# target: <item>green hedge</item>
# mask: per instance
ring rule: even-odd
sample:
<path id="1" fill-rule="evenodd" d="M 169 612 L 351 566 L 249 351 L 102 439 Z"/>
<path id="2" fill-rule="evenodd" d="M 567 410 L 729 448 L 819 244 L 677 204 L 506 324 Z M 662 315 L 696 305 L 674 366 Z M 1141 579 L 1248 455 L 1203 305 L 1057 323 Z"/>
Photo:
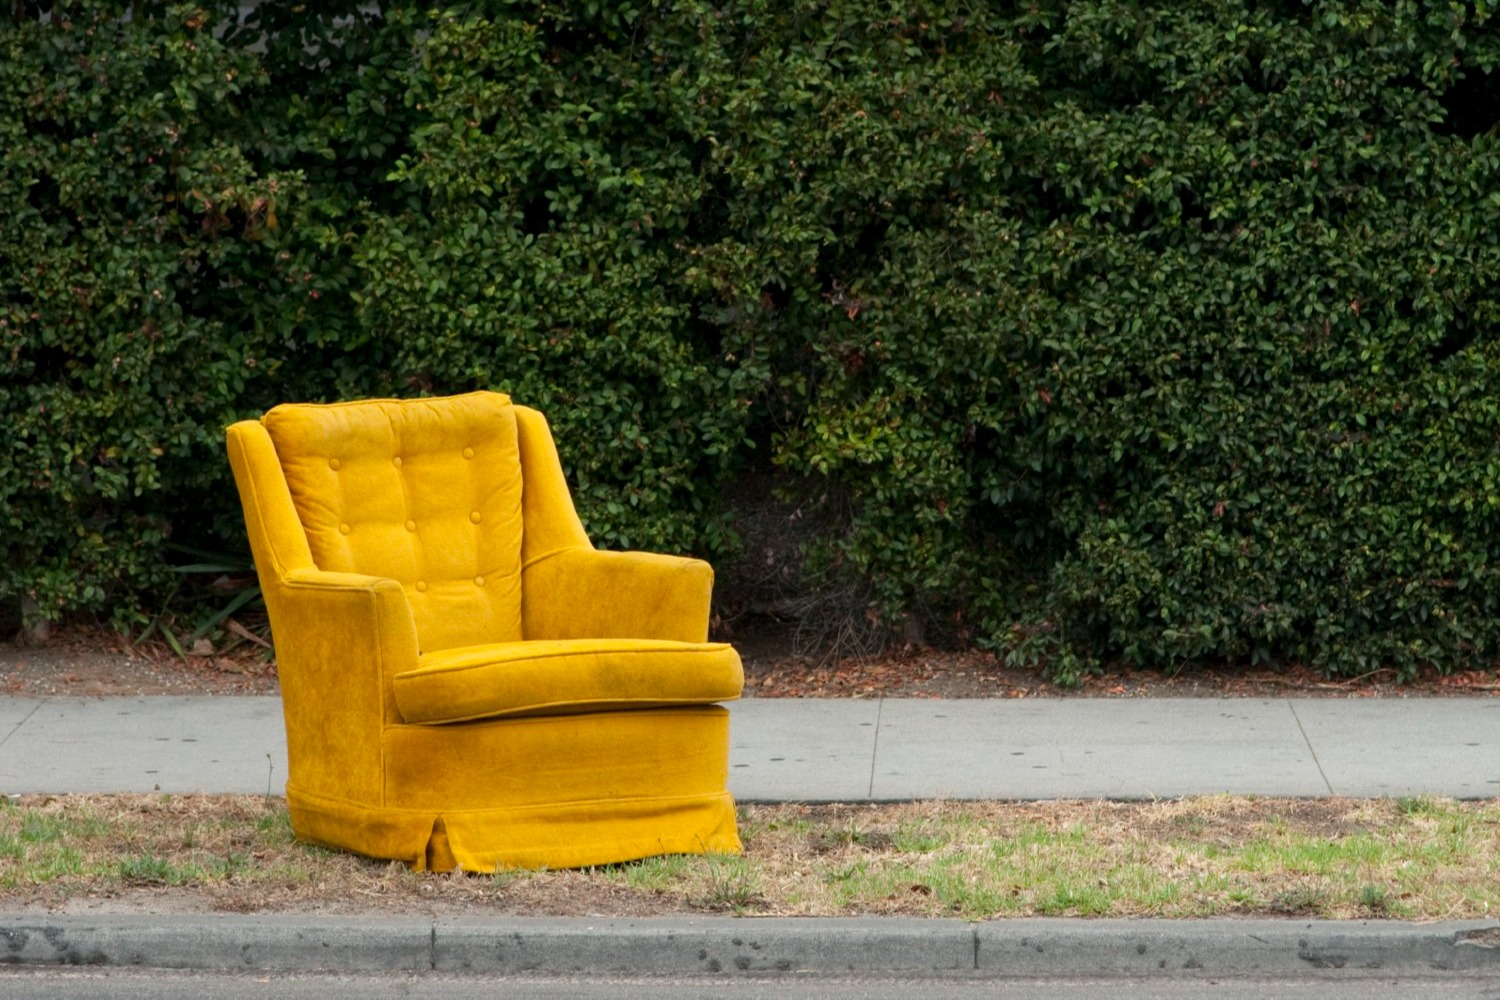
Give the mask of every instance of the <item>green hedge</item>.
<path id="1" fill-rule="evenodd" d="M 176 8 L 160 16 L 91 0 L 0 20 L 0 196 L 23 209 L 0 223 L 0 319 L 9 352 L 0 405 L 17 446 L 0 463 L 1 593 L 33 595 L 44 612 L 150 606 L 164 582 L 163 540 L 242 546 L 218 440 L 221 424 L 277 401 L 498 388 L 550 413 L 587 523 L 602 543 L 728 554 L 737 544 L 720 495 L 733 476 L 774 466 L 840 513 L 819 554 L 825 568 L 864 581 L 884 622 L 916 621 L 1069 679 L 1107 658 L 1176 669 L 1227 660 L 1301 660 L 1340 674 L 1492 664 L 1500 634 L 1496 599 L 1500 265 L 1500 37 L 1483 4 L 1048 1 L 1022 4 L 846 2 L 494 3 L 425 14 L 390 5 L 267 3 Z"/>
<path id="2" fill-rule="evenodd" d="M 275 372 L 258 366 L 255 324 L 266 314 L 294 312 L 292 298 L 261 295 L 264 283 L 290 284 L 289 265 L 276 250 L 276 228 L 301 189 L 298 177 L 260 171 L 244 141 L 249 95 L 267 84 L 254 56 L 217 43 L 200 15 L 186 11 L 126 24 L 96 5 L 63 6 L 54 18 L 13 11 L 0 34 L 0 230 L 0 411 L 7 447 L 0 452 L 0 593 L 31 595 L 44 616 L 135 600 L 163 583 L 161 544 L 195 505 L 191 497 L 221 493 L 225 488 L 219 426 L 250 398 L 271 399 Z M 280 314 L 267 321 L 289 329 L 294 317 Z"/>

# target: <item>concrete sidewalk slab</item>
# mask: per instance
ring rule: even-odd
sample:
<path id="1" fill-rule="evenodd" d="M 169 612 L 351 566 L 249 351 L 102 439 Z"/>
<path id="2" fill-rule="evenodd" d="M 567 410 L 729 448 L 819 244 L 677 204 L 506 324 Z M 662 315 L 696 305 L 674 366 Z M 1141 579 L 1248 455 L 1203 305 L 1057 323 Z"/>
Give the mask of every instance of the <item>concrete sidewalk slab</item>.
<path id="1" fill-rule="evenodd" d="M 1410 796 L 1427 794 L 1466 798 L 1490 797 L 1500 793 L 1500 699 L 1316 700 L 1297 700 L 1292 705 L 1333 794 L 1354 797 Z"/>
<path id="2" fill-rule="evenodd" d="M 104 699 L 46 698 L 0 745 L 0 792 L 192 792 L 282 793 L 287 775 L 285 739 L 280 700 L 273 697 L 202 697 L 158 696 Z M 0 720 L 8 716 L 7 699 L 0 699 Z"/>
<path id="3" fill-rule="evenodd" d="M 964 799 L 1143 798 L 1224 792 L 1302 797 L 1324 795 L 1330 791 L 1286 701 L 1143 699 L 1052 702 L 886 700 L 882 708 L 871 799 L 944 798 Z"/>
<path id="4" fill-rule="evenodd" d="M 731 704 L 731 741 L 730 790 L 741 801 L 786 801 L 787 791 L 795 788 L 797 801 L 857 801 L 869 798 L 882 703 L 878 700 L 842 699 L 806 700 L 776 699 L 747 699 Z"/>

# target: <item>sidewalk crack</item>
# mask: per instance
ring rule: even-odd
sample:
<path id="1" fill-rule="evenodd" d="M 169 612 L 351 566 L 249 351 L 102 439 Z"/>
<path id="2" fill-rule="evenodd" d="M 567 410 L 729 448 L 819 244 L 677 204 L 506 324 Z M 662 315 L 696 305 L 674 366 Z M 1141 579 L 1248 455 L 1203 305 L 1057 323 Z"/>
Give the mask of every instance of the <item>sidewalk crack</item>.
<path id="1" fill-rule="evenodd" d="M 0 747 L 3 747 L 5 743 L 17 733 L 40 709 L 47 702 L 47 698 L 41 698 L 27 715 L 0 738 Z"/>
<path id="2" fill-rule="evenodd" d="M 872 745 L 870 772 L 866 800 L 873 800 L 873 791 L 874 787 L 884 702 L 885 698 L 882 696 L 877 703 L 877 715 L 874 728 L 874 737 Z"/>
<path id="3" fill-rule="evenodd" d="M 1286 703 L 1296 723 L 1310 754 L 1330 796 L 1336 795 L 1315 749 L 1297 712 L 1296 707 L 1291 699 L 1287 699 Z"/>

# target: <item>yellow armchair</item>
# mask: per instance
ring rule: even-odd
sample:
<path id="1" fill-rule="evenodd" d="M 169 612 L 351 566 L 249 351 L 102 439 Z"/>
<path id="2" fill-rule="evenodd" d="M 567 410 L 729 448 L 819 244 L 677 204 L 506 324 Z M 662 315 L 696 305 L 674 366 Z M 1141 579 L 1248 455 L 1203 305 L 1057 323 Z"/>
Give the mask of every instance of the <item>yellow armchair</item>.
<path id="1" fill-rule="evenodd" d="M 730 645 L 706 642 L 713 571 L 702 561 L 644 553 L 595 551 L 578 519 L 545 418 L 499 394 L 481 392 L 446 398 L 280 406 L 228 429 L 228 449 L 276 642 L 288 741 L 287 797 L 294 832 L 304 840 L 435 870 L 584 866 L 669 853 L 737 852 L 740 848 L 727 783 L 728 713 L 717 703 L 739 697 L 744 682 L 739 658 Z"/>

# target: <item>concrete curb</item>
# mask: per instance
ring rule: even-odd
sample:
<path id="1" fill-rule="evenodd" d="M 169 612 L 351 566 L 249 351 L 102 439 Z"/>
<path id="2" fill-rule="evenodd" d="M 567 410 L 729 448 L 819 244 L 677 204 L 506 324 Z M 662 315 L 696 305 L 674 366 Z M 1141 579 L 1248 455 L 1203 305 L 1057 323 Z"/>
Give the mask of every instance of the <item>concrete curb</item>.
<path id="1" fill-rule="evenodd" d="M 836 919 L 780 918 L 599 919 L 553 918 L 400 919 L 336 918 L 285 915 L 100 916 L 0 914 L 0 964 L 135 966 L 213 971 L 443 972 L 500 975 L 527 973 L 705 976 L 848 973 L 999 977 L 1104 976 L 1230 977 L 1320 974 L 1328 976 L 1466 974 L 1500 975 L 1500 924 L 1490 921 L 1437 923 L 1240 920 L 1127 920 L 1021 919 L 972 924 L 954 920 L 882 918 Z"/>

